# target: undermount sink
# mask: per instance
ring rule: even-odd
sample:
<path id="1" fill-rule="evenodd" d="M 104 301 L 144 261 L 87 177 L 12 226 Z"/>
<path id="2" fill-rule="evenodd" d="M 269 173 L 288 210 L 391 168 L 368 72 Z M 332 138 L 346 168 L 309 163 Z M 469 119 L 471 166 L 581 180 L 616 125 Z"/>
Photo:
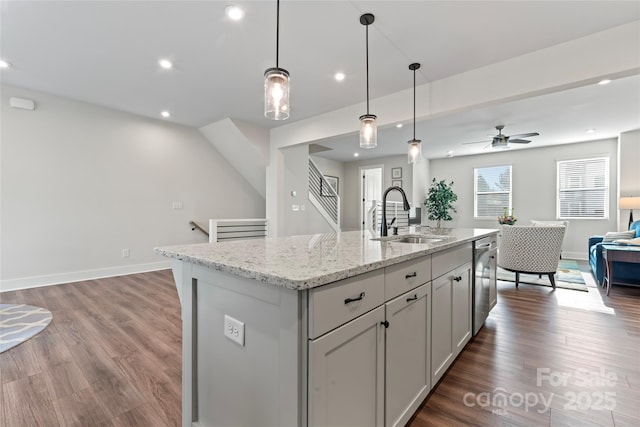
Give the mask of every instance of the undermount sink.
<path id="1" fill-rule="evenodd" d="M 443 240 L 444 239 L 431 237 L 421 236 L 406 236 L 396 240 L 391 240 L 394 242 L 406 243 L 417 244 L 431 243 L 436 242 Z"/>

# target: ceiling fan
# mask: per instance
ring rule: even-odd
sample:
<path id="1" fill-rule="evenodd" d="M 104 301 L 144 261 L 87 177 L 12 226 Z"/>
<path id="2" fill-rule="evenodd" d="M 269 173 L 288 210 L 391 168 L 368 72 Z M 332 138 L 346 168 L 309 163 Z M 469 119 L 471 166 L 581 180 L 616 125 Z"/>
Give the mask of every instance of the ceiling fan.
<path id="1" fill-rule="evenodd" d="M 506 135 L 501 132 L 505 126 L 503 125 L 497 125 L 495 128 L 500 132 L 491 139 L 490 144 L 485 147 L 486 149 L 490 145 L 494 148 L 508 148 L 508 143 L 517 143 L 526 144 L 532 142 L 529 140 L 521 139 L 540 135 L 536 132 L 511 135 Z M 490 141 L 477 141 L 475 142 L 462 143 L 463 145 L 489 142 Z"/>

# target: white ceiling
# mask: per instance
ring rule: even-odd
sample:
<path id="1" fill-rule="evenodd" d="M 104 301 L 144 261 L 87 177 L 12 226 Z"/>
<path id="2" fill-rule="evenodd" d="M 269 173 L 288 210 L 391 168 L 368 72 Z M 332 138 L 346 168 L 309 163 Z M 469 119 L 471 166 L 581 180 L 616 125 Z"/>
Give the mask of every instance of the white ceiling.
<path id="1" fill-rule="evenodd" d="M 518 56 L 640 19 L 640 1 L 321 1 L 285 0 L 281 2 L 280 65 L 292 74 L 292 114 L 287 122 L 273 122 L 262 117 L 263 71 L 275 65 L 275 1 L 35 1 L 13 0 L 0 3 L 0 56 L 13 65 L 1 74 L 2 83 L 38 90 L 158 119 L 160 110 L 171 110 L 170 122 L 199 127 L 229 117 L 271 128 L 365 101 L 364 27 L 358 22 L 360 14 L 371 11 L 377 19 L 370 29 L 370 98 L 378 98 L 413 86 L 408 63 L 421 62 L 417 77 L 418 85 Z M 481 152 L 485 144 L 459 145 L 463 142 L 486 139 L 496 124 L 506 124 L 505 134 L 540 131 L 529 146 L 584 140 L 613 136 L 620 132 L 640 127 L 640 83 L 637 77 L 627 77 L 604 87 L 586 87 L 426 121 L 418 126 L 416 136 L 423 140 L 427 157 L 443 157 L 449 149 L 458 155 Z M 412 127 L 380 129 L 378 149 L 365 156 L 404 154 Z M 353 160 L 354 137 L 328 142 L 337 148 L 325 154 L 341 160 Z M 234 22 L 224 16 L 224 8 L 230 4 L 240 5 L 247 11 L 244 21 Z M 160 70 L 156 60 L 169 57 L 176 64 L 173 70 Z M 335 71 L 343 71 L 347 77 L 340 84 L 332 79 Z M 584 134 L 586 128 L 597 128 L 596 134 Z"/>

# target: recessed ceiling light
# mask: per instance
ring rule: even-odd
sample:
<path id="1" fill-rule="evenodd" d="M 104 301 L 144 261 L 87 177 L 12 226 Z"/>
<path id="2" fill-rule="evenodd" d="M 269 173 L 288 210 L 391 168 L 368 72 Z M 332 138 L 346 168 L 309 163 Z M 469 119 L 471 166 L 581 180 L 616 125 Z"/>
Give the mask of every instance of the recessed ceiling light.
<path id="1" fill-rule="evenodd" d="M 243 9 L 238 6 L 233 5 L 225 7 L 225 11 L 226 15 L 231 19 L 236 21 L 241 20 L 244 16 L 245 13 Z"/>
<path id="2" fill-rule="evenodd" d="M 170 69 L 173 67 L 173 63 L 170 60 L 166 59 L 160 59 L 159 61 L 158 59 L 158 63 L 162 68 L 166 69 Z"/>
<path id="3" fill-rule="evenodd" d="M 453 157 L 454 152 L 452 150 L 448 150 L 446 156 L 449 157 Z"/>
<path id="4" fill-rule="evenodd" d="M 600 85 L 606 85 L 612 82 L 611 81 L 610 79 L 603 79 L 597 83 Z"/>
<path id="5" fill-rule="evenodd" d="M 588 129 L 584 132 L 589 133 L 595 133 L 596 131 L 596 129 L 592 128 L 590 129 Z"/>
<path id="6" fill-rule="evenodd" d="M 399 123 L 395 126 L 398 128 L 402 128 L 403 126 L 403 124 L 401 123 Z"/>
<path id="7" fill-rule="evenodd" d="M 0 68 L 5 69 L 10 67 L 10 63 L 4 60 L 0 60 Z"/>
<path id="8" fill-rule="evenodd" d="M 343 81 L 345 78 L 346 77 L 344 73 L 342 72 L 337 72 L 334 76 L 335 80 L 338 81 Z"/>
<path id="9" fill-rule="evenodd" d="M 162 117 L 167 118 L 169 118 L 171 115 L 169 111 L 163 111 L 160 113 Z"/>
<path id="10" fill-rule="evenodd" d="M 355 154 L 352 156 L 357 157 L 359 156 L 359 153 L 353 153 Z"/>

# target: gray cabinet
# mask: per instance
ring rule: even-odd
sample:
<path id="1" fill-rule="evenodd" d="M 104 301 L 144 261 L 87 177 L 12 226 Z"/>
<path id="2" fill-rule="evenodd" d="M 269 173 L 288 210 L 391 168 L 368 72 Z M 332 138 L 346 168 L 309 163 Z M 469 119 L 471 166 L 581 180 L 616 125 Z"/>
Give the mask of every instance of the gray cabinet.
<path id="1" fill-rule="evenodd" d="M 386 303 L 385 308 L 388 325 L 386 333 L 385 384 L 385 412 L 386 426 L 404 426 L 420 405 L 429 392 L 431 383 L 430 360 L 431 283 L 427 283 Z"/>
<path id="2" fill-rule="evenodd" d="M 382 323 L 385 319 L 385 306 L 381 306 L 316 339 L 309 342 L 309 382 L 308 386 L 309 406 L 309 426 L 360 426 L 367 427 L 384 425 L 384 334 L 385 328 Z"/>
<path id="3" fill-rule="evenodd" d="M 401 426 L 407 422 L 471 336 L 471 242 L 451 243 L 452 247 L 320 286 L 297 290 L 238 276 L 189 261 L 175 261 L 174 271 L 182 305 L 183 339 L 183 425 L 233 426 Z M 238 343 L 225 336 L 225 315 L 243 322 L 244 342 Z M 387 250 L 395 250 L 396 246 L 386 245 Z"/>
<path id="4" fill-rule="evenodd" d="M 432 288 L 431 327 L 432 328 L 431 339 L 431 382 L 434 386 L 451 363 L 453 359 L 452 318 L 452 286 L 453 281 L 451 277 L 445 275 L 433 281 Z"/>
<path id="5" fill-rule="evenodd" d="M 452 280 L 452 332 L 453 354 L 454 358 L 459 354 L 472 337 L 472 264 L 469 263 L 456 269 Z"/>
<path id="6" fill-rule="evenodd" d="M 472 335 L 472 262 L 472 253 L 470 245 L 463 245 L 433 255 L 433 273 L 439 275 L 432 282 L 431 333 L 431 387 L 436 384 L 468 342 Z"/>

